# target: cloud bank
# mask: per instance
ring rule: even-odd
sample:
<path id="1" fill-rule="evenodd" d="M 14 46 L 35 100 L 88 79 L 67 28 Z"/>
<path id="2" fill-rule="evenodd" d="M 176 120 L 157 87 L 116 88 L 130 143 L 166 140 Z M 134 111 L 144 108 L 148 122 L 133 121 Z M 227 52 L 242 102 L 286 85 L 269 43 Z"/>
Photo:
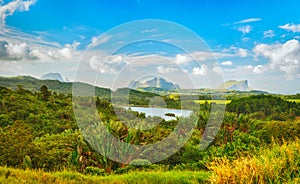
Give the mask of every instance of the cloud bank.
<path id="1" fill-rule="evenodd" d="M 270 70 L 279 70 L 285 73 L 286 78 L 290 80 L 293 79 L 300 74 L 300 44 L 298 40 L 289 40 L 282 44 L 273 44 L 269 45 L 265 44 L 257 44 L 253 50 L 255 57 L 261 56 L 265 58 L 269 61 L 267 68 Z M 258 74 L 259 68 L 263 68 L 261 66 L 260 67 L 256 69 L 256 70 Z"/>

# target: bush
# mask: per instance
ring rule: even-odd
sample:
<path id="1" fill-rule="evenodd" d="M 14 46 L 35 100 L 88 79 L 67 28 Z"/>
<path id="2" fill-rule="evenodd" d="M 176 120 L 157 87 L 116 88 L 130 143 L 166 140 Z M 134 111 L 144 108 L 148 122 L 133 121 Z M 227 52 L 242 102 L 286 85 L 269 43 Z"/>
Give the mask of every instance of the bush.
<path id="1" fill-rule="evenodd" d="M 261 150 L 259 154 L 255 156 L 251 157 L 242 157 L 232 161 L 225 157 L 216 160 L 208 165 L 208 168 L 214 172 L 210 179 L 214 183 L 276 183 L 291 182 L 295 181 L 295 179 L 300 177 L 300 152 L 299 154 L 300 146 L 300 139 L 290 143 L 284 143 L 281 147 L 278 143 L 273 143 L 272 147 L 268 149 Z"/>
<path id="2" fill-rule="evenodd" d="M 22 167 L 24 169 L 32 168 L 32 164 L 30 156 L 29 157 L 28 155 L 24 157 Z"/>
<path id="3" fill-rule="evenodd" d="M 139 166 L 144 165 L 142 166 L 147 165 L 151 165 L 152 164 L 149 160 L 145 159 L 135 159 L 131 161 L 129 165 L 134 165 Z"/>
<path id="4" fill-rule="evenodd" d="M 95 167 L 89 166 L 85 168 L 84 173 L 84 174 L 88 174 L 95 175 L 104 176 L 105 175 L 105 171 L 106 170 Z"/>
<path id="5" fill-rule="evenodd" d="M 169 167 L 165 165 L 150 164 L 152 163 L 148 160 L 144 159 L 134 159 L 136 160 L 132 160 L 128 166 L 114 170 L 114 174 L 123 174 L 138 171 L 153 171 L 157 170 L 162 171 L 162 170 L 164 171 L 169 170 Z M 133 164 L 135 165 L 132 165 Z"/>

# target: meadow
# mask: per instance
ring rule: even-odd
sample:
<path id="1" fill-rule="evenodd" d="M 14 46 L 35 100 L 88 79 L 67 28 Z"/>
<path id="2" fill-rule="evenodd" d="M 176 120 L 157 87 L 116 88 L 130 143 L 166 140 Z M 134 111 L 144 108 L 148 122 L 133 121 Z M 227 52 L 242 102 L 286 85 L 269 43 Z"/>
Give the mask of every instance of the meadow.
<path id="1" fill-rule="evenodd" d="M 188 171 L 169 171 L 165 172 L 153 171 L 147 171 L 131 172 L 127 174 L 119 175 L 113 175 L 115 174 L 105 176 L 89 175 L 82 174 L 77 172 L 64 170 L 55 172 L 47 172 L 40 170 L 29 170 L 31 169 L 24 170 L 4 167 L 0 167 L 0 183 L 13 184 L 17 183 L 20 184 L 26 183 L 37 184 L 58 184 L 81 183 L 98 183 L 109 184 L 113 183 L 124 184 L 138 184 L 163 183 L 170 184 L 179 183 L 177 184 L 186 183 L 205 183 L 209 181 L 209 177 L 211 176 L 211 172 L 204 172 L 196 171 L 198 172 Z"/>
<path id="2" fill-rule="evenodd" d="M 212 103 L 221 104 L 225 105 L 223 104 L 228 104 L 232 101 L 230 100 L 195 100 L 195 103 L 204 104 L 206 103 L 211 104 Z"/>
<path id="3" fill-rule="evenodd" d="M 300 99 L 287 99 L 287 101 L 291 102 L 300 103 Z"/>

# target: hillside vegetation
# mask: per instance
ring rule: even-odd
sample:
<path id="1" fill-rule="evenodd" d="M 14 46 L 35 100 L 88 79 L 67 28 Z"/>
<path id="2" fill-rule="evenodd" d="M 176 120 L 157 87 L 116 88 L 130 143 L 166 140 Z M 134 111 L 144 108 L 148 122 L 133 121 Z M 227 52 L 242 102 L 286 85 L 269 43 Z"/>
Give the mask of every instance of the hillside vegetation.
<path id="1" fill-rule="evenodd" d="M 207 103 L 201 104 L 200 109 L 191 116 L 197 119 L 196 126 L 190 140 L 172 156 L 154 164 L 145 159 L 132 160 L 131 163 L 149 163 L 143 166 L 123 164 L 107 159 L 94 150 L 90 143 L 85 140 L 82 134 L 83 129 L 79 130 L 74 116 L 71 95 L 54 93 L 47 86 L 43 86 L 38 90 L 33 92 L 20 87 L 14 90 L 0 86 L 0 167 L 1 183 L 35 183 L 52 182 L 61 183 L 84 182 L 147 183 L 163 181 L 167 183 L 200 183 L 204 180 L 216 182 L 222 181 L 247 183 L 250 179 L 256 183 L 277 183 L 298 181 L 300 168 L 299 149 L 300 121 L 299 116 L 300 104 L 283 100 L 277 96 L 269 95 L 257 95 L 232 99 L 228 106 L 224 116 L 223 123 L 210 146 L 203 150 L 199 149 L 200 140 L 206 127 L 210 114 L 211 104 Z M 98 97 L 84 101 L 86 106 L 96 105 L 98 114 L 108 131 L 120 140 L 135 145 L 143 145 L 157 142 L 165 138 L 174 130 L 181 132 L 181 136 L 188 135 L 184 128 L 177 126 L 179 120 L 166 121 L 158 117 L 146 117 L 145 114 L 114 107 L 108 100 Z M 150 122 L 161 122 L 156 126 L 147 130 L 135 130 L 121 122 L 126 120 L 129 125 L 141 124 L 146 125 Z M 254 179 L 245 177 L 239 178 L 240 173 L 246 173 L 244 165 L 260 171 L 253 173 Z M 136 103 L 146 103 L 137 94 L 132 93 Z M 99 133 L 96 140 L 104 140 L 103 134 Z M 81 118 L 89 120 L 89 115 L 83 114 Z M 147 150 L 140 150 L 140 155 L 147 154 Z M 179 103 L 181 99 L 173 100 L 174 104 Z M 128 93 L 128 89 L 125 89 L 119 93 Z M 184 118 L 180 121 L 188 122 L 189 118 Z M 113 148 L 109 154 L 115 154 Z M 214 129 L 219 127 L 215 126 L 208 127 Z M 179 144 L 175 141 L 172 145 Z M 224 172 L 229 175 L 223 176 Z"/>

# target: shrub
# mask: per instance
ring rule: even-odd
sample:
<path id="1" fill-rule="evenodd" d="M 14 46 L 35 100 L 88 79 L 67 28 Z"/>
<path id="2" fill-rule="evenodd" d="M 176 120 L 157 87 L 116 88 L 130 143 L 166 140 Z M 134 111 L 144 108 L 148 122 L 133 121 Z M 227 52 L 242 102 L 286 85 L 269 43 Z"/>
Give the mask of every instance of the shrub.
<path id="1" fill-rule="evenodd" d="M 106 170 L 95 167 L 89 166 L 85 168 L 84 173 L 84 174 L 88 174 L 95 175 L 104 176 L 105 175 L 105 171 Z"/>
<path id="2" fill-rule="evenodd" d="M 217 159 L 213 163 L 208 164 L 208 168 L 214 172 L 210 179 L 214 183 L 277 183 L 290 182 L 300 177 L 300 172 L 299 174 L 300 166 L 300 141 L 297 139 L 296 141 L 289 143 L 284 142 L 281 146 L 277 143 L 273 143 L 272 147 L 268 149 L 261 150 L 259 154 L 255 156 L 251 157 L 242 157 L 232 161 L 225 157 Z"/>
<path id="3" fill-rule="evenodd" d="M 29 157 L 28 155 L 24 157 L 22 167 L 24 169 L 32 168 L 32 164 L 30 156 Z"/>
<path id="4" fill-rule="evenodd" d="M 143 166 L 147 165 L 151 165 L 151 162 L 149 160 L 145 159 L 135 159 L 131 161 L 130 164 L 130 165 Z"/>

